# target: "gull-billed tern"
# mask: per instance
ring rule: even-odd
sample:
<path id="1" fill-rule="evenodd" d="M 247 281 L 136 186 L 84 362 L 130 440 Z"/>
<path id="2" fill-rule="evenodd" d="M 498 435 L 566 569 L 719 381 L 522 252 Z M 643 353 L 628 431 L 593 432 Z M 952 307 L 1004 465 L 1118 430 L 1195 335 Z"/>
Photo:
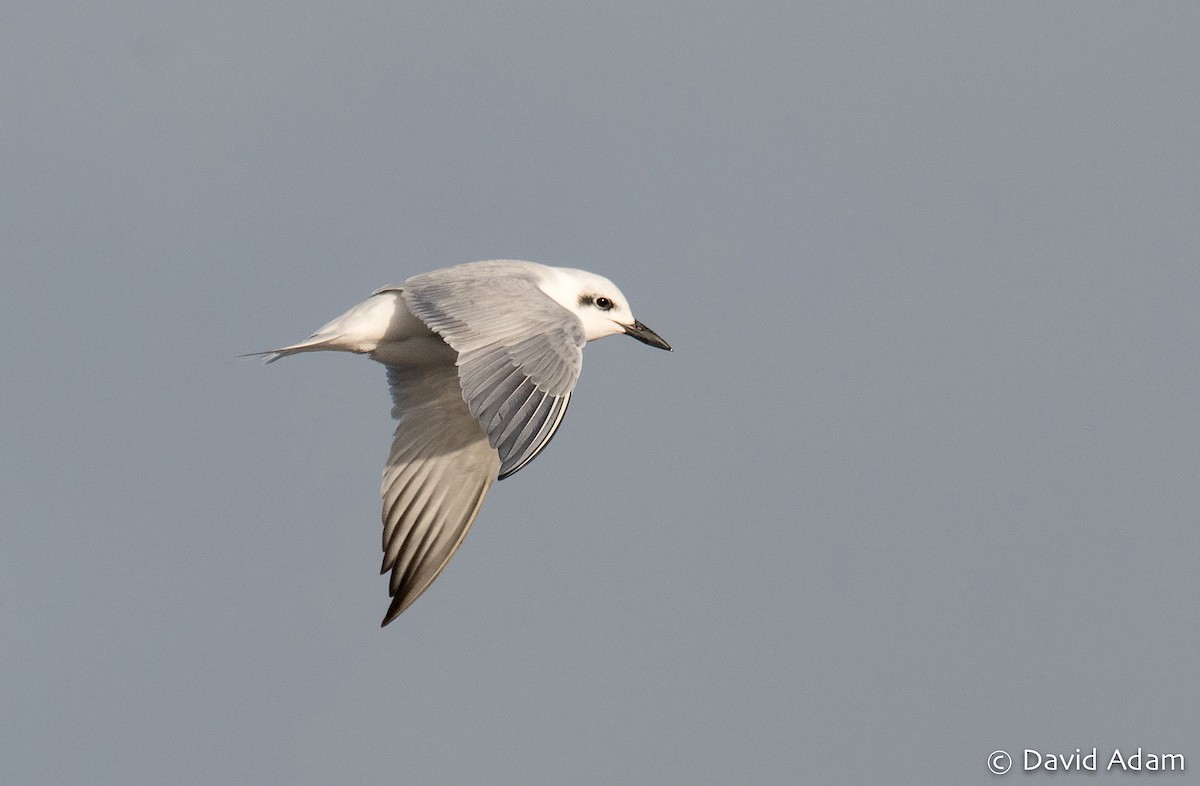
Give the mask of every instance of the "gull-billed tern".
<path id="1" fill-rule="evenodd" d="M 416 275 L 397 285 L 384 287 L 298 344 L 263 353 L 268 363 L 294 353 L 330 350 L 365 354 L 386 366 L 397 426 L 382 482 L 383 556 L 381 573 L 391 571 L 389 589 L 392 600 L 381 625 L 387 625 L 428 588 L 457 549 L 477 515 L 491 484 L 520 470 L 548 444 L 562 420 L 581 370 L 583 345 L 592 340 L 621 332 L 653 347 L 670 350 L 669 343 L 633 317 L 626 298 L 610 280 L 588 272 L 513 260 L 495 260 L 464 264 Z"/>

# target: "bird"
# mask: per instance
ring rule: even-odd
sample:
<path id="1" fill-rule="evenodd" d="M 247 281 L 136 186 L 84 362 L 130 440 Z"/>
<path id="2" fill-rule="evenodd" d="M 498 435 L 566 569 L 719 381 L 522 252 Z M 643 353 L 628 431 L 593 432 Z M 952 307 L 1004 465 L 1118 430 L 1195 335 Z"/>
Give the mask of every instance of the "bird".
<path id="1" fill-rule="evenodd" d="M 491 484 L 517 473 L 543 451 L 560 426 L 582 368 L 582 349 L 588 341 L 622 333 L 650 346 L 671 351 L 669 343 L 634 317 L 624 295 L 611 281 L 595 273 L 516 260 L 488 260 L 451 266 L 412 276 L 400 284 L 382 287 L 299 343 L 255 354 L 269 363 L 294 354 L 318 351 L 340 351 L 366 355 L 386 367 L 396 426 L 381 485 L 383 534 L 381 574 L 389 573 L 390 604 L 380 626 L 387 626 L 429 588 L 459 547 L 476 518 Z"/>

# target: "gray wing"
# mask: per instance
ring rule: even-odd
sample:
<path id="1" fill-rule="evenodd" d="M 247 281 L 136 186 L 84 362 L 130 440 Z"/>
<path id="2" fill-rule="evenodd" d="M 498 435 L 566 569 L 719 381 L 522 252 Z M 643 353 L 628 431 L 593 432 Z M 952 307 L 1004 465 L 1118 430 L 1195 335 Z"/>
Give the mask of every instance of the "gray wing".
<path id="1" fill-rule="evenodd" d="M 382 624 L 388 624 L 428 588 L 454 554 L 477 515 L 485 495 L 498 473 L 500 462 L 483 431 L 464 403 L 455 367 L 448 363 L 413 366 L 388 365 L 388 378 L 394 402 L 392 415 L 399 420 L 383 479 L 383 557 L 381 573 L 391 570 L 389 592 L 393 599 Z"/>
<path id="2" fill-rule="evenodd" d="M 562 420 L 582 366 L 582 348 L 586 342 L 581 320 L 540 291 L 531 272 L 513 263 L 498 262 L 449 268 L 413 277 L 403 284 L 403 295 L 408 308 L 458 352 L 458 371 L 463 397 L 501 459 L 500 480 L 520 470 L 548 444 Z"/>

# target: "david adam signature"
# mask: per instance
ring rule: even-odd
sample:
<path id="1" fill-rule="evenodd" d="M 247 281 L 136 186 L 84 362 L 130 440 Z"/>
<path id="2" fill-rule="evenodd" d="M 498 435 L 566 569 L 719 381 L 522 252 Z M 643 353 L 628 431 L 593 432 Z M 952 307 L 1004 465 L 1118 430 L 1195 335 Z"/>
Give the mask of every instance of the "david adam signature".
<path id="1" fill-rule="evenodd" d="M 1139 746 L 1135 752 L 1115 748 L 1103 766 L 1105 771 L 1152 772 L 1183 772 L 1185 768 L 1185 756 L 1179 753 L 1160 753 L 1145 751 Z M 1053 753 L 1043 753 L 1034 749 L 1024 749 L 1023 769 L 1027 772 L 1039 771 L 1077 771 L 1098 772 L 1098 751 L 1095 746 L 1086 751 L 1078 748 L 1071 754 Z"/>

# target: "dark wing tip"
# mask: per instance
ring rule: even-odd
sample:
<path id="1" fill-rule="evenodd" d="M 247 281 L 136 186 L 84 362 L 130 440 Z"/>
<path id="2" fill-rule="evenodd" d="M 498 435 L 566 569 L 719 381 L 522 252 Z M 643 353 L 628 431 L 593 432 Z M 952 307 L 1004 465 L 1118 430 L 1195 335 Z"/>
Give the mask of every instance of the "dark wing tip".
<path id="1" fill-rule="evenodd" d="M 401 589 L 392 600 L 386 613 L 381 622 L 380 627 L 385 627 L 399 616 L 417 598 L 410 596 L 406 598 L 407 593 Z"/>

